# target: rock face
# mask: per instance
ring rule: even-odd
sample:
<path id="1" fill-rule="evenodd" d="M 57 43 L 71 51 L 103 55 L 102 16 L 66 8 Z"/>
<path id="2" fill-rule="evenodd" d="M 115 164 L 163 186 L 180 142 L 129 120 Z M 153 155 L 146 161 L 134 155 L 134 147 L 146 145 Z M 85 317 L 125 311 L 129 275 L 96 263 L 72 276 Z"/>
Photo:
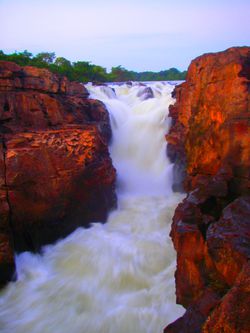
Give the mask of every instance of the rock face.
<path id="1" fill-rule="evenodd" d="M 1 284 L 12 278 L 15 268 L 12 251 L 37 250 L 43 245 L 54 241 L 66 235 L 79 226 L 88 226 L 90 222 L 100 221 L 104 222 L 110 209 L 116 205 L 116 197 L 114 189 L 116 174 L 109 155 L 107 144 L 111 137 L 111 131 L 108 114 L 104 105 L 99 101 L 88 99 L 88 93 L 84 86 L 75 82 L 70 82 L 64 77 L 58 77 L 47 70 L 30 67 L 21 67 L 11 62 L 0 62 L 0 206 L 0 268 Z"/>
<path id="2" fill-rule="evenodd" d="M 186 198 L 177 208 L 173 220 L 171 235 L 177 254 L 176 287 L 177 302 L 183 305 L 187 310 L 183 317 L 167 327 L 164 332 L 193 333 L 197 332 L 212 333 L 216 332 L 245 333 L 249 332 L 250 304 L 249 274 L 250 238 L 250 123 L 250 47 L 232 48 L 220 53 L 202 55 L 192 62 L 189 68 L 186 82 L 176 87 L 175 92 L 176 102 L 170 111 L 174 122 L 168 136 L 170 158 L 176 162 L 178 171 L 185 169 L 184 180 L 184 188 L 188 194 Z"/>

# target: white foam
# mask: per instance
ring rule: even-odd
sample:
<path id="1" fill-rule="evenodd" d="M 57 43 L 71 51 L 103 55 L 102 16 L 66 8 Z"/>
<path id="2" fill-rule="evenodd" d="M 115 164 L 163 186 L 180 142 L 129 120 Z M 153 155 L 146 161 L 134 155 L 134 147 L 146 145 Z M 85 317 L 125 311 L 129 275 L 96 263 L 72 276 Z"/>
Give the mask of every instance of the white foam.
<path id="1" fill-rule="evenodd" d="M 179 195 L 171 192 L 172 166 L 166 158 L 166 144 L 164 136 L 168 130 L 169 121 L 166 117 L 168 105 L 172 102 L 170 95 L 172 89 L 167 85 L 157 85 L 157 89 L 162 92 L 154 98 L 142 102 L 136 95 L 140 86 L 115 86 L 116 93 L 107 93 L 100 87 L 89 87 L 93 98 L 97 96 L 107 105 L 112 117 L 113 141 L 110 149 L 113 160 L 118 172 L 118 209 L 111 213 L 106 224 L 95 223 L 89 230 L 79 228 L 65 239 L 45 248 L 43 256 L 27 253 L 17 256 L 18 281 L 10 284 L 0 293 L 0 332 L 5 333 L 49 333 L 53 332 L 68 333 L 160 333 L 165 326 L 183 313 L 183 309 L 175 304 L 174 272 L 175 268 L 175 255 L 169 235 L 172 216 L 177 203 L 183 198 Z"/>

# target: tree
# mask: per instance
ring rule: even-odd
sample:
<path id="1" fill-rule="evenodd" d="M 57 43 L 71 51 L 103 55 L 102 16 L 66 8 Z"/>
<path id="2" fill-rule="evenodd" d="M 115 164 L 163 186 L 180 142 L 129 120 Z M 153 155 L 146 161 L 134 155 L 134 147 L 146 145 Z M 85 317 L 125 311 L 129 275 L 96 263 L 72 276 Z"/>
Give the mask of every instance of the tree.
<path id="1" fill-rule="evenodd" d="M 63 57 L 57 57 L 53 64 L 50 64 L 49 67 L 50 70 L 58 74 L 64 75 L 68 77 L 71 81 L 73 78 L 73 69 L 70 61 Z"/>
<path id="2" fill-rule="evenodd" d="M 24 50 L 24 51 L 19 53 L 19 55 L 23 56 L 25 58 L 31 59 L 33 56 L 34 55 L 26 50 Z"/>
<path id="3" fill-rule="evenodd" d="M 34 58 L 34 60 L 38 62 L 39 63 L 43 63 L 48 64 L 48 65 L 53 63 L 56 57 L 55 53 L 53 51 L 52 53 L 46 52 L 40 52 L 42 53 L 38 53 Z"/>
<path id="4" fill-rule="evenodd" d="M 121 82 L 125 81 L 132 80 L 134 79 L 130 72 L 124 68 L 120 65 L 119 66 L 113 67 L 111 69 L 111 73 L 109 74 L 110 80 L 111 81 L 117 82 Z"/>
<path id="5" fill-rule="evenodd" d="M 64 67 L 68 68 L 71 67 L 71 62 L 65 58 L 63 57 L 57 57 L 54 63 L 56 66 L 60 67 Z"/>
<path id="6" fill-rule="evenodd" d="M 92 65 L 87 61 L 79 61 L 73 63 L 73 79 L 82 82 L 86 82 L 91 81 L 92 73 Z"/>

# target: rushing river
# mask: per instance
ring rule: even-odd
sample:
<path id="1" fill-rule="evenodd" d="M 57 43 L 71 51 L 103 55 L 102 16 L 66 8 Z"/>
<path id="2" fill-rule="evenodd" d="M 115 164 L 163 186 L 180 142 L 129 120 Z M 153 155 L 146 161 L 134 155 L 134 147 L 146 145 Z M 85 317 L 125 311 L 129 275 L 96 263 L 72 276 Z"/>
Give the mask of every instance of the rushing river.
<path id="1" fill-rule="evenodd" d="M 174 103 L 171 97 L 172 85 L 164 83 L 151 83 L 147 88 L 137 84 L 106 87 L 87 85 L 92 97 L 102 100 L 109 110 L 113 134 L 110 152 L 118 174 L 117 188 L 118 200 L 118 209 L 112 212 L 106 224 L 96 223 L 89 229 L 78 229 L 66 238 L 53 245 L 45 247 L 43 255 L 36 255 L 27 252 L 17 256 L 18 281 L 7 285 L 0 293 L 0 333 L 160 333 L 165 326 L 183 313 L 183 308 L 175 304 L 175 290 L 174 275 L 176 260 L 171 240 L 168 235 L 170 230 L 172 215 L 177 204 L 182 199 L 182 195 L 172 193 L 172 166 L 166 156 L 166 144 L 165 137 L 171 121 L 167 116 L 169 104 Z"/>

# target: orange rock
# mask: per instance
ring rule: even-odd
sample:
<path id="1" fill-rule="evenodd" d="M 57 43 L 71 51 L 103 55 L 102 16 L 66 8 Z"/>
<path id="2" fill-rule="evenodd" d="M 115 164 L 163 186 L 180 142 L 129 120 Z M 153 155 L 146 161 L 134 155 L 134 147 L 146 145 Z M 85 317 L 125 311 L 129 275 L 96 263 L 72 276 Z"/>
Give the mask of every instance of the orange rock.
<path id="1" fill-rule="evenodd" d="M 250 258 L 250 237 L 249 233 L 250 213 L 250 93 L 250 47 L 230 48 L 223 52 L 204 55 L 195 59 L 189 67 L 186 81 L 175 88 L 176 104 L 170 108 L 170 114 L 173 119 L 173 124 L 166 138 L 171 159 L 175 160 L 184 180 L 184 187 L 188 194 L 186 199 L 177 207 L 173 220 L 171 235 L 177 252 L 176 286 L 177 302 L 182 304 L 188 309 L 183 317 L 167 327 L 165 332 L 187 333 L 200 332 L 208 333 L 219 332 L 247 332 L 247 325 L 250 315 L 246 305 L 249 300 L 246 287 L 239 287 L 240 272 Z M 200 299 L 209 305 L 208 310 L 201 315 L 200 306 Z M 244 274 L 243 284 L 249 280 L 249 269 Z M 209 295 L 215 294 L 216 303 Z M 238 306 L 237 298 L 242 299 Z M 233 313 L 235 308 L 238 316 Z"/>
<path id="2" fill-rule="evenodd" d="M 61 94 L 65 94 L 75 96 L 87 97 L 88 93 L 86 89 L 83 85 L 76 82 L 70 82 L 67 78 L 56 75 L 52 73 L 47 69 L 32 67 L 31 66 L 21 67 L 16 64 L 10 62 L 0 61 L 0 91 L 11 91 L 16 88 L 21 89 L 44 92 L 48 93 Z"/>
<path id="3" fill-rule="evenodd" d="M 174 124 L 166 138 L 173 147 L 182 154 L 182 159 L 186 160 L 187 172 L 191 175 L 200 174 L 216 174 L 225 163 L 232 165 L 235 175 L 238 169 L 241 169 L 240 179 L 241 185 L 246 188 L 245 178 L 249 176 L 249 168 L 242 169 L 242 166 L 250 166 L 250 135 L 249 116 L 250 112 L 249 97 L 249 84 L 250 80 L 249 67 L 250 48 L 245 47 L 241 48 L 231 48 L 224 52 L 204 55 L 193 60 L 189 68 L 186 81 L 176 88 L 175 94 L 176 98 L 176 104 L 171 108 L 170 113 L 174 120 Z"/>
<path id="4" fill-rule="evenodd" d="M 66 235 L 79 226 L 87 226 L 91 222 L 105 222 L 109 210 L 116 205 L 115 184 L 116 173 L 110 158 L 107 144 L 111 137 L 111 131 L 108 112 L 102 103 L 95 100 L 87 99 L 88 93 L 82 84 L 75 82 L 70 82 L 64 77 L 60 77 L 51 73 L 47 70 L 30 67 L 22 67 L 9 62 L 0 62 L 0 125 L 1 129 L 0 178 L 0 267 L 3 278 L 1 282 L 10 279 L 14 270 L 13 251 L 37 250 L 44 244 L 50 243 Z"/>
<path id="5" fill-rule="evenodd" d="M 248 262 L 243 268 L 237 279 L 233 288 L 222 298 L 221 302 L 207 319 L 202 329 L 202 333 L 219 333 L 223 332 L 238 333 L 248 333 L 250 325 L 250 311 L 249 307 L 250 301 L 250 265 Z"/>
<path id="6" fill-rule="evenodd" d="M 10 210 L 9 203 L 8 192 L 6 188 L 6 181 L 5 174 L 6 170 L 5 165 L 5 149 L 1 141 L 0 148 L 0 273 L 1 271 L 0 278 L 0 287 L 7 281 L 14 277 L 15 269 L 14 257 L 13 244 L 13 240 L 10 222 Z"/>
<path id="7" fill-rule="evenodd" d="M 228 286 L 233 286 L 236 280 L 244 265 L 250 257 L 250 235 L 249 231 L 250 217 L 250 197 L 240 197 L 227 206 L 223 211 L 221 218 L 217 222 L 210 225 L 207 231 L 206 236 L 209 253 L 212 257 L 217 270 L 221 275 Z"/>

